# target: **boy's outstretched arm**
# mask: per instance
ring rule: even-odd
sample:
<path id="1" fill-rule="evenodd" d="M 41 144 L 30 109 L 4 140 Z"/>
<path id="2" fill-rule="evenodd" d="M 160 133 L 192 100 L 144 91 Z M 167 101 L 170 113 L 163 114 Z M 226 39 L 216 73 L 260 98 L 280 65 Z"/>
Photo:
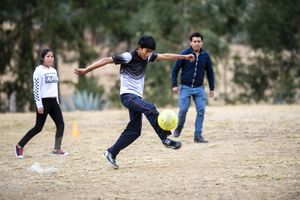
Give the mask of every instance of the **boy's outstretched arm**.
<path id="1" fill-rule="evenodd" d="M 105 57 L 107 58 L 103 58 L 93 63 L 85 68 L 76 68 L 74 69 L 74 73 L 78 75 L 82 75 L 94 70 L 95 69 L 103 66 L 110 63 L 114 63 L 113 59 L 111 58 L 113 57 Z"/>
<path id="2" fill-rule="evenodd" d="M 193 54 L 184 55 L 178 54 L 168 53 L 164 53 L 162 54 L 158 54 L 158 55 L 157 59 L 160 60 L 174 60 L 183 59 L 190 60 L 191 62 L 195 60 L 195 58 Z"/>

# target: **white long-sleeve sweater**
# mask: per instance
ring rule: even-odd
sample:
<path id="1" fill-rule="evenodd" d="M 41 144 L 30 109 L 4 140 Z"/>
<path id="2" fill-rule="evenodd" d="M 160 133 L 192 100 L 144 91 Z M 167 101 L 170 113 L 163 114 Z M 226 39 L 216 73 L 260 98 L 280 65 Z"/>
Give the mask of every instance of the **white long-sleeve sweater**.
<path id="1" fill-rule="evenodd" d="M 39 108 L 43 107 L 42 100 L 42 98 L 52 97 L 56 97 L 58 103 L 59 103 L 58 98 L 58 80 L 57 72 L 55 68 L 51 67 L 48 68 L 42 65 L 40 65 L 36 67 L 36 68 L 33 75 L 33 89 L 34 97 L 36 104 L 37 108 Z"/>

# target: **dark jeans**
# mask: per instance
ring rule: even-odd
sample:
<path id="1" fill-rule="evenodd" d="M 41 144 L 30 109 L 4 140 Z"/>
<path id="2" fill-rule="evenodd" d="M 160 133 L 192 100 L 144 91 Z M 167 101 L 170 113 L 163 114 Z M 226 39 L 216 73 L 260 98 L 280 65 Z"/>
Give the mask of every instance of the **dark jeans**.
<path id="1" fill-rule="evenodd" d="M 134 94 L 129 94 L 124 94 L 120 95 L 122 104 L 129 110 L 129 114 L 130 120 L 127 126 L 120 136 L 116 142 L 112 147 L 108 148 L 108 150 L 115 158 L 121 150 L 125 148 L 137 139 L 141 135 L 142 125 L 142 114 L 144 114 L 159 137 L 162 141 L 167 138 L 168 135 L 172 135 L 170 131 L 166 131 L 160 128 L 158 124 L 157 120 L 159 113 L 154 105 L 144 100 L 140 97 Z"/>
<path id="2" fill-rule="evenodd" d="M 40 132 L 41 132 L 44 126 L 46 119 L 48 115 L 48 113 L 55 123 L 56 127 L 55 144 L 54 148 L 56 149 L 60 149 L 64 131 L 64 123 L 62 113 L 59 105 L 56 99 L 57 98 L 43 98 L 42 101 L 44 109 L 44 114 L 40 114 L 36 111 L 36 122 L 34 127 L 26 133 L 24 137 L 20 140 L 18 144 L 22 147 L 23 147 L 27 144 L 30 139 Z"/>

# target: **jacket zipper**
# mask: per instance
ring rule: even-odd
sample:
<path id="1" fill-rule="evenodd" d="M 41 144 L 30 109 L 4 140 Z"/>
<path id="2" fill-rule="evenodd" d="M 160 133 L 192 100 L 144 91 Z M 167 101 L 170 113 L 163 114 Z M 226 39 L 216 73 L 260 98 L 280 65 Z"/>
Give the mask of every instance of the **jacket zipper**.
<path id="1" fill-rule="evenodd" d="M 196 60 L 195 67 L 194 71 L 193 78 L 192 82 L 191 87 L 194 87 L 195 78 L 196 78 L 197 69 L 198 61 L 198 56 L 200 56 L 196 54 Z"/>

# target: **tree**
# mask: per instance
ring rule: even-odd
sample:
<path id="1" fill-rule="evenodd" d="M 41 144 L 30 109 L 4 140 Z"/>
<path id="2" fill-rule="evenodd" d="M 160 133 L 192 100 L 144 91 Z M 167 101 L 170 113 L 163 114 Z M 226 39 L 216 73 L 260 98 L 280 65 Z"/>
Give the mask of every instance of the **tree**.
<path id="1" fill-rule="evenodd" d="M 32 87 L 32 83 L 31 78 L 34 65 L 35 65 L 33 53 L 33 38 L 31 34 L 34 25 L 33 19 L 36 14 L 34 7 L 38 5 L 36 1 L 31 1 L 27 3 L 12 3 L 8 1 L 4 1 L 1 10 L 1 24 L 9 27 L 1 29 L 1 41 L 4 45 L 9 44 L 3 47 L 3 54 L 1 54 L 2 65 L 1 66 L 1 73 L 3 74 L 8 72 L 8 70 L 15 76 L 1 84 L 1 92 L 5 92 L 9 100 L 14 94 L 16 99 L 16 111 L 24 111 L 24 106 L 29 103 L 33 96 L 28 92 Z"/>
<path id="2" fill-rule="evenodd" d="M 270 100 L 276 103 L 293 103 L 295 100 L 296 89 L 300 84 L 299 67 L 300 63 L 299 53 L 300 47 L 300 18 L 298 13 L 300 13 L 300 4 L 295 0 L 285 2 L 278 0 L 274 1 L 256 0 L 249 11 L 249 18 L 245 23 L 248 34 L 248 41 L 252 47 L 256 50 L 256 56 L 250 60 L 251 63 L 246 65 L 240 63 L 236 67 L 234 82 L 241 84 L 241 79 L 244 80 L 243 86 L 245 89 L 243 95 L 249 98 L 248 101 L 253 99 L 257 102 Z M 239 69 L 244 66 L 243 70 Z M 254 95 L 258 93 L 261 95 Z"/>
<path id="3" fill-rule="evenodd" d="M 184 27 L 180 25 L 182 22 L 180 17 L 183 11 L 182 8 L 182 2 L 177 0 L 171 0 L 167 1 L 150 1 L 138 12 L 133 15 L 133 19 L 141 19 L 137 21 L 130 21 L 134 32 L 136 32 L 138 36 L 145 34 L 152 35 L 155 39 L 157 43 L 157 52 L 174 52 L 178 53 L 182 43 L 182 39 L 178 36 L 180 32 L 184 31 Z M 171 82 L 171 74 L 172 62 L 155 62 L 150 64 L 149 64 L 146 76 L 145 85 L 145 98 L 156 103 L 159 106 L 164 106 L 170 104 L 176 104 L 173 95 L 172 97 Z M 137 26 L 132 26 L 134 22 Z M 149 12 L 145 12 L 146 9 Z M 175 16 L 174 13 L 178 13 Z"/>
<path id="4" fill-rule="evenodd" d="M 30 111 L 35 108 L 32 98 L 32 74 L 35 68 L 39 63 L 34 61 L 38 58 L 40 49 L 45 47 L 53 49 L 57 55 L 69 48 L 76 46 L 79 52 L 79 64 L 85 65 L 90 59 L 95 57 L 95 53 L 86 45 L 86 41 L 83 34 L 87 27 L 86 23 L 89 22 L 85 16 L 89 9 L 84 10 L 76 6 L 72 7 L 78 1 L 50 1 L 44 0 L 34 1 L 2 1 L 0 9 L 0 19 L 1 29 L 0 34 L 1 51 L 0 57 L 1 62 L 0 74 L 12 77 L 8 80 L 1 82 L 0 93 L 5 93 L 8 100 L 15 94 L 16 98 L 16 111 L 24 111 L 26 104 L 30 104 Z M 6 110 L 3 105 L 5 103 L 0 103 L 1 109 Z M 58 66 L 56 65 L 57 70 L 59 70 Z"/>
<path id="5" fill-rule="evenodd" d="M 215 23 L 220 19 L 216 17 L 222 14 L 218 9 L 213 15 L 205 9 L 209 7 L 209 3 L 206 4 L 201 1 L 187 1 L 169 0 L 167 1 L 152 1 L 145 5 L 140 12 L 136 13 L 134 19 L 142 19 L 136 22 L 136 32 L 142 34 L 147 33 L 152 35 L 156 38 L 158 45 L 158 52 L 174 52 L 179 53 L 179 51 L 189 46 L 188 38 L 190 33 L 195 31 L 199 31 L 203 33 L 205 38 L 205 49 L 211 53 L 215 65 L 228 55 L 228 45 L 225 39 L 219 35 L 225 31 L 225 24 L 222 32 L 220 26 L 221 23 Z M 150 65 L 151 69 L 147 71 L 146 85 L 151 87 L 145 87 L 145 96 L 155 102 L 160 106 L 171 104 L 175 105 L 175 100 L 171 90 L 171 75 L 172 62 L 158 62 Z M 220 8 L 219 1 L 215 1 L 215 6 Z M 145 10 L 149 11 L 146 13 L 143 11 Z"/>

